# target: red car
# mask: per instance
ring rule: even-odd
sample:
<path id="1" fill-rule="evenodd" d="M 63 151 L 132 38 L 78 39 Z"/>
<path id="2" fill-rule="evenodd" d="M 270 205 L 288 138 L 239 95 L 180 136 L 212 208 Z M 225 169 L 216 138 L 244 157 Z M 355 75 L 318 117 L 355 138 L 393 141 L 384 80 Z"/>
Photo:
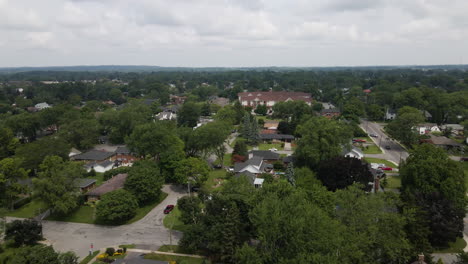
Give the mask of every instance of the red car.
<path id="1" fill-rule="evenodd" d="M 379 169 L 386 171 L 392 171 L 392 168 L 390 167 L 379 167 Z"/>
<path id="2" fill-rule="evenodd" d="M 167 205 L 165 209 L 164 210 L 164 214 L 168 214 L 174 209 L 174 205 Z"/>
<path id="3" fill-rule="evenodd" d="M 353 142 L 364 143 L 366 143 L 366 140 L 362 139 L 353 139 Z"/>

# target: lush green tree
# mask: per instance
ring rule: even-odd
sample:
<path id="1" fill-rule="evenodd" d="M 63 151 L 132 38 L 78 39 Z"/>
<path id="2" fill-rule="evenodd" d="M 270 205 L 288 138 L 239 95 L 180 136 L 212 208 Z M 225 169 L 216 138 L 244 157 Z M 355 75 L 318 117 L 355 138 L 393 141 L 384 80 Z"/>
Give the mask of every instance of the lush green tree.
<path id="1" fill-rule="evenodd" d="M 211 105 L 207 102 L 203 104 L 201 108 L 201 115 L 204 116 L 210 116 L 212 112 L 211 109 Z"/>
<path id="2" fill-rule="evenodd" d="M 232 155 L 239 155 L 244 157 L 248 157 L 248 150 L 247 146 L 245 142 L 245 140 L 239 139 L 238 139 L 235 144 L 233 150 Z"/>
<path id="3" fill-rule="evenodd" d="M 237 113 L 233 106 L 225 106 L 218 111 L 214 117 L 214 119 L 218 121 L 222 121 L 233 125 L 238 123 L 237 118 Z"/>
<path id="4" fill-rule="evenodd" d="M 418 133 L 415 129 L 416 125 L 424 121 L 422 114 L 416 109 L 409 107 L 404 107 L 399 110 L 398 117 L 387 125 L 386 129 L 391 136 L 407 146 L 410 146 L 417 143 L 418 139 Z"/>
<path id="5" fill-rule="evenodd" d="M 43 161 L 45 157 L 50 156 L 58 156 L 65 160 L 69 158 L 70 149 L 71 147 L 65 140 L 61 138 L 51 137 L 45 137 L 36 141 L 22 145 L 17 148 L 15 157 L 21 159 L 23 167 L 30 170 L 38 170 L 39 166 Z M 32 152 L 35 155 L 31 155 Z"/>
<path id="6" fill-rule="evenodd" d="M 100 201 L 97 205 L 96 210 L 96 215 L 99 220 L 105 223 L 118 224 L 122 224 L 130 219 L 135 216 L 138 203 L 135 197 L 129 192 L 123 189 L 119 189 L 105 194 L 102 196 Z"/>
<path id="7" fill-rule="evenodd" d="M 366 112 L 369 119 L 375 121 L 382 120 L 384 117 L 384 111 L 382 106 L 375 104 L 371 104 L 367 106 Z"/>
<path id="8" fill-rule="evenodd" d="M 74 254 L 76 253 L 70 251 L 63 253 L 61 253 L 59 254 L 58 259 L 59 263 L 62 264 L 76 264 L 80 263 L 78 261 L 79 258 Z"/>
<path id="9" fill-rule="evenodd" d="M 272 109 L 273 109 L 273 116 L 277 118 L 286 119 L 295 123 L 300 120 L 304 115 L 311 114 L 312 112 L 312 108 L 304 102 L 302 101 L 289 101 L 285 102 L 280 102 L 275 104 Z"/>
<path id="10" fill-rule="evenodd" d="M 52 209 L 54 213 L 65 215 L 73 211 L 78 205 L 79 190 L 76 186 L 76 181 L 85 176 L 86 172 L 81 164 L 77 163 L 64 161 L 61 157 L 55 156 L 47 156 L 39 167 L 40 171 L 37 178 L 33 179 L 34 192 L 36 196 L 47 204 Z"/>
<path id="11" fill-rule="evenodd" d="M 318 177 L 326 188 L 331 191 L 335 191 L 338 189 L 343 189 L 355 183 L 359 183 L 362 184 L 364 190 L 369 191 L 372 189 L 372 185 L 368 184 L 374 182 L 374 178 L 367 163 L 355 158 L 343 157 L 335 157 L 335 158 L 321 162 L 318 171 Z"/>
<path id="12" fill-rule="evenodd" d="M 21 114 L 10 116 L 6 121 L 6 125 L 18 136 L 28 141 L 31 140 L 35 140 L 37 131 L 40 127 L 40 120 L 38 115 L 33 113 L 21 113 Z"/>
<path id="13" fill-rule="evenodd" d="M 298 133 L 302 136 L 298 141 L 298 146 L 294 154 L 297 160 L 298 165 L 306 165 L 310 167 L 315 167 L 322 161 L 330 159 L 339 156 L 342 150 L 342 146 L 350 143 L 352 135 L 348 129 L 346 129 L 346 125 L 334 120 L 329 120 L 323 117 L 312 117 L 303 124 L 297 127 Z"/>
<path id="14" fill-rule="evenodd" d="M 160 197 L 161 193 L 161 189 L 164 182 L 164 177 L 162 176 L 158 167 L 154 161 L 140 161 L 135 164 L 129 172 L 126 180 L 124 186 L 125 189 L 134 195 L 140 205 L 156 200 Z"/>
<path id="15" fill-rule="evenodd" d="M 268 110 L 265 104 L 261 104 L 263 105 L 258 105 L 254 111 L 256 114 L 264 116 L 266 115 Z"/>
<path id="16" fill-rule="evenodd" d="M 7 224 L 5 234 L 5 240 L 10 240 L 13 242 L 14 246 L 19 247 L 23 245 L 35 245 L 38 241 L 42 240 L 42 225 L 38 222 L 34 220 L 27 219 L 25 220 L 15 220 Z"/>
<path id="17" fill-rule="evenodd" d="M 461 236 L 464 227 L 463 220 L 466 213 L 466 200 L 465 196 L 466 190 L 463 171 L 457 163 L 449 158 L 445 151 L 428 144 L 423 144 L 410 153 L 409 158 L 401 165 L 400 173 L 402 180 L 402 198 L 408 208 L 416 208 L 427 221 L 421 228 L 427 227 L 430 231 L 426 233 L 425 239 L 430 242 L 432 246 L 447 246 L 448 242 L 455 241 L 456 237 Z M 419 238 L 419 244 L 424 244 L 424 239 Z M 417 242 L 412 239 L 413 243 Z"/>
<path id="18" fill-rule="evenodd" d="M 196 196 L 184 196 L 177 201 L 177 205 L 179 209 L 181 212 L 180 220 L 185 224 L 196 224 L 198 223 L 201 216 L 201 203 L 200 199 Z"/>
<path id="19" fill-rule="evenodd" d="M 293 124 L 289 122 L 285 121 L 280 121 L 277 128 L 280 133 L 283 134 L 294 134 L 294 130 L 295 128 Z"/>
<path id="20" fill-rule="evenodd" d="M 287 167 L 285 174 L 285 177 L 289 183 L 293 186 L 296 186 L 296 181 L 294 167 L 292 162 L 290 162 Z"/>
<path id="21" fill-rule="evenodd" d="M 336 193 L 337 199 L 336 201 L 337 205 L 336 215 L 338 220 L 348 229 L 343 234 L 350 248 L 350 263 L 407 263 L 414 253 L 411 249 L 410 244 L 405 233 L 405 217 L 399 213 L 397 209 L 400 204 L 398 197 L 392 193 L 381 193 L 370 195 L 363 191 L 358 186 L 354 185 L 345 190 L 341 190 Z M 369 248 L 374 249 L 369 252 Z"/>
<path id="22" fill-rule="evenodd" d="M 66 124 L 62 125 L 60 132 L 60 136 L 62 137 L 73 146 L 79 149 L 85 150 L 90 148 L 98 142 L 100 126 L 96 119 L 78 119 Z"/>
<path id="23" fill-rule="evenodd" d="M 190 157 L 179 162 L 175 170 L 173 179 L 176 183 L 185 184 L 189 182 L 198 186 L 205 182 L 207 179 L 210 169 L 206 161 L 198 158 Z"/>
<path id="24" fill-rule="evenodd" d="M 12 130 L 8 128 L 0 128 L 0 160 L 4 158 L 8 157 L 14 154 L 15 150 L 19 144 L 19 140 L 18 139 L 14 137 Z"/>
<path id="25" fill-rule="evenodd" d="M 178 112 L 178 125 L 181 126 L 196 127 L 199 118 L 201 113 L 200 111 L 201 111 L 200 107 L 194 102 L 187 102 L 182 105 L 182 106 Z"/>
<path id="26" fill-rule="evenodd" d="M 452 264 L 468 264 L 468 253 L 463 252 L 458 254 L 457 255 L 457 261 Z"/>
<path id="27" fill-rule="evenodd" d="M 14 202 L 19 194 L 25 193 L 26 187 L 18 182 L 19 180 L 26 179 L 29 171 L 26 170 L 21 167 L 21 160 L 14 158 L 6 158 L 0 161 L 0 204 L 12 208 Z"/>
<path id="28" fill-rule="evenodd" d="M 59 254 L 54 250 L 52 246 L 38 245 L 30 246 L 21 248 L 11 259 L 8 263 L 15 264 L 66 264 L 59 262 Z"/>
<path id="29" fill-rule="evenodd" d="M 359 99 L 355 97 L 351 97 L 344 105 L 342 114 L 345 118 L 354 120 L 358 120 L 358 118 L 364 116 L 365 112 L 365 106 L 363 102 Z"/>

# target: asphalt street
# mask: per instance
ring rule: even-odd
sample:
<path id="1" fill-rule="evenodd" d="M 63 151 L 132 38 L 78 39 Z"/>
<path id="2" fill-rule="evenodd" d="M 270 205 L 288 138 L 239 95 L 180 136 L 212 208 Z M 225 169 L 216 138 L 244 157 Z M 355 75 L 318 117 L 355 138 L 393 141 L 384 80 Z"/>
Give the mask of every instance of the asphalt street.
<path id="1" fill-rule="evenodd" d="M 57 250 L 61 252 L 72 251 L 82 258 L 88 254 L 92 243 L 94 250 L 111 246 L 116 246 L 122 244 L 135 244 L 142 248 L 153 250 L 157 250 L 162 245 L 170 243 L 170 231 L 163 226 L 164 208 L 169 204 L 177 204 L 177 200 L 181 197 L 187 194 L 185 188 L 171 185 L 165 185 L 162 190 L 168 194 L 166 199 L 158 205 L 142 219 L 132 224 L 119 226 L 107 226 L 88 224 L 53 221 L 43 220 L 43 235 L 46 239 L 45 243 L 52 245 Z M 172 244 L 176 244 L 182 236 L 182 232 L 172 231 Z"/>
<path id="2" fill-rule="evenodd" d="M 383 125 L 374 122 L 370 122 L 365 120 L 362 120 L 360 125 L 363 130 L 368 134 L 374 134 L 378 137 L 370 137 L 378 147 L 380 147 L 383 153 L 381 154 L 372 154 L 364 155 L 367 157 L 371 157 L 384 159 L 389 160 L 397 164 L 406 159 L 409 155 L 407 151 L 397 142 L 386 135 L 383 131 Z M 390 149 L 386 149 L 386 146 L 390 147 Z"/>

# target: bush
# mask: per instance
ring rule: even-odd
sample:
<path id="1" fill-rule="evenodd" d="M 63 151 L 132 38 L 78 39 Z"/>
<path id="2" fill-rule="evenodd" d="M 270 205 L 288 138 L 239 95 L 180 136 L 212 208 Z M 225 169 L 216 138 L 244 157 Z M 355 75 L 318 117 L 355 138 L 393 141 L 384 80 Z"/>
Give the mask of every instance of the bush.
<path id="1" fill-rule="evenodd" d="M 135 197 L 129 192 L 123 189 L 118 189 L 120 190 L 113 191 L 103 195 L 100 201 L 96 207 L 96 213 L 98 220 L 105 223 L 114 224 L 122 224 L 128 220 L 135 216 L 138 203 Z"/>
<path id="2" fill-rule="evenodd" d="M 34 220 L 27 219 L 25 220 L 14 220 L 13 222 L 6 224 L 5 236 L 5 240 L 12 240 L 15 247 L 18 247 L 24 245 L 35 245 L 38 241 L 42 239 L 42 225 L 38 222 Z"/>
<path id="3" fill-rule="evenodd" d="M 275 161 L 273 164 L 274 171 L 275 170 L 283 170 L 284 168 L 284 164 L 280 161 Z"/>
<path id="4" fill-rule="evenodd" d="M 106 249 L 105 253 L 109 255 L 109 256 L 113 256 L 115 252 L 115 249 L 113 248 L 106 248 Z"/>

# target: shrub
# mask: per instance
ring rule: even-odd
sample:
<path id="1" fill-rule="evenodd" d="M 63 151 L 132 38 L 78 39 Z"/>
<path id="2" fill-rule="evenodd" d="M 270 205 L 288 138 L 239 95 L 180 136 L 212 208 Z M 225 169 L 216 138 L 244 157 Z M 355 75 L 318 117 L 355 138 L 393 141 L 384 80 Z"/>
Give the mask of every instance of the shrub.
<path id="1" fill-rule="evenodd" d="M 138 208 L 138 203 L 135 197 L 129 192 L 123 189 L 118 189 L 120 190 L 113 191 L 103 195 L 100 201 L 96 207 L 96 213 L 98 220 L 106 223 L 113 224 L 122 224 L 133 217 L 136 213 L 136 209 Z"/>
<path id="2" fill-rule="evenodd" d="M 120 168 L 113 169 L 104 173 L 103 178 L 105 180 L 107 180 L 118 174 L 123 173 L 128 173 L 130 171 L 131 167 L 118 167 Z"/>
<path id="3" fill-rule="evenodd" d="M 106 249 L 105 253 L 109 255 L 109 256 L 113 256 L 115 252 L 115 249 L 111 247 L 112 248 L 106 248 Z"/>

